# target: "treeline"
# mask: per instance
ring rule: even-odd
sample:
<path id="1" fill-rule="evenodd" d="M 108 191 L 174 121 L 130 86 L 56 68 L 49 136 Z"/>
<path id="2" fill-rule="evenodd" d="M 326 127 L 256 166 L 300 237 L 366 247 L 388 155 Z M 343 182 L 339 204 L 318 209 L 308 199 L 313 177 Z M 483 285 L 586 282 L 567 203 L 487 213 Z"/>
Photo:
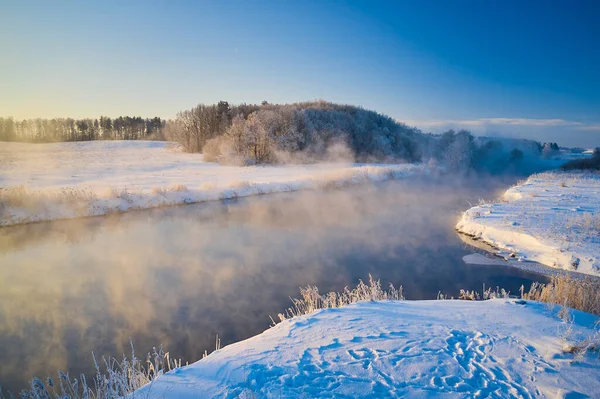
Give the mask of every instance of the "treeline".
<path id="1" fill-rule="evenodd" d="M 407 162 L 426 161 L 436 163 L 451 171 L 467 171 L 474 170 L 497 173 L 517 170 L 527 165 L 534 171 L 535 161 L 559 147 L 554 143 L 541 144 L 535 141 L 527 140 L 476 138 L 467 130 L 458 131 L 450 130 L 442 134 L 424 134 L 418 129 L 398 122 L 387 116 L 355 106 L 335 104 L 323 101 L 289 104 L 231 105 L 224 100 L 214 105 L 201 105 L 178 114 L 175 120 L 168 122 L 165 131 L 167 139 L 180 142 L 188 152 L 203 152 L 204 160 L 240 165 L 291 162 L 310 162 L 345 159 L 349 161 L 370 162 Z"/>
<path id="2" fill-rule="evenodd" d="M 233 120 L 238 117 L 245 119 L 251 114 L 259 110 L 261 106 L 243 104 L 232 106 L 226 101 L 221 101 L 217 104 L 211 105 L 200 104 L 189 110 L 182 111 L 178 113 L 175 119 L 171 120 L 167 123 L 165 135 L 170 140 L 178 142 L 182 145 L 187 152 L 202 152 L 208 140 L 225 134 L 232 124 Z"/>
<path id="3" fill-rule="evenodd" d="M 98 119 L 39 119 L 15 121 L 11 118 L 0 118 L 0 140 L 38 142 L 102 140 L 127 140 L 146 139 L 178 141 L 187 152 L 202 152 L 205 160 L 227 164 L 246 165 L 272 163 L 334 161 L 340 160 L 364 162 L 433 162 L 453 171 L 475 170 L 498 173 L 530 167 L 535 172 L 535 162 L 541 158 L 549 158 L 559 151 L 558 144 L 523 140 L 475 137 L 468 131 L 448 131 L 442 134 L 425 134 L 415 127 L 410 127 L 387 116 L 355 106 L 331 103 L 322 100 L 289 104 L 271 104 L 265 101 L 260 104 L 246 104 L 232 105 L 225 101 L 210 105 L 201 104 L 181 112 L 172 120 L 166 121 L 159 118 L 121 117 L 113 119 L 103 116 Z"/>
<path id="4" fill-rule="evenodd" d="M 168 123 L 165 132 L 167 138 L 177 141 L 189 152 L 203 152 L 205 160 L 237 164 L 271 163 L 287 161 L 310 161 L 342 156 L 352 160 L 365 161 L 369 160 L 414 162 L 422 158 L 421 150 L 428 139 L 418 129 L 409 127 L 384 115 L 355 106 L 335 104 L 323 101 L 288 104 L 271 104 L 264 102 L 260 105 L 230 105 L 224 100 L 215 105 L 201 105 L 178 114 L 176 118 Z"/>
<path id="5" fill-rule="evenodd" d="M 534 173 L 539 167 L 538 162 L 542 154 L 542 145 L 537 141 L 522 139 L 475 137 L 469 131 L 463 130 L 457 132 L 450 130 L 440 135 L 428 135 L 433 139 L 430 145 L 432 149 L 428 154 L 429 160 L 438 163 L 451 171 L 458 172 L 478 171 L 492 174 L 522 172 Z"/>
<path id="6" fill-rule="evenodd" d="M 561 166 L 561 169 L 566 170 L 572 170 L 576 169 L 585 170 L 600 170 L 600 147 L 596 147 L 593 151 L 591 158 L 587 158 L 577 159 L 570 161 Z"/>
<path id="7" fill-rule="evenodd" d="M 107 140 L 134 140 L 143 139 L 164 140 L 163 131 L 167 122 L 158 117 L 148 118 L 122 116 L 114 119 L 102 116 L 98 119 L 78 119 L 66 118 L 44 119 L 39 118 L 16 121 L 12 118 L 0 118 L 0 141 L 16 141 L 41 143 L 48 142 Z"/>

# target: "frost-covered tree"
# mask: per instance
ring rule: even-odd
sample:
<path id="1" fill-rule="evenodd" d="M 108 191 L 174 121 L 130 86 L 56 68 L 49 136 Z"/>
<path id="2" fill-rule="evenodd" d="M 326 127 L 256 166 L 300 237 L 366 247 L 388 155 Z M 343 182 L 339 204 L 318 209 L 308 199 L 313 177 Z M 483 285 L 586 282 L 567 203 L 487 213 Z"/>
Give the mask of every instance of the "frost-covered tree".
<path id="1" fill-rule="evenodd" d="M 0 141 L 12 141 L 16 138 L 15 127 L 15 123 L 13 118 L 0 118 Z"/>
<path id="2" fill-rule="evenodd" d="M 467 130 L 462 130 L 457 133 L 453 130 L 449 130 L 441 135 L 438 139 L 438 142 L 434 157 L 438 159 L 451 171 L 466 171 L 474 167 L 476 158 L 476 147 L 473 136 Z"/>
<path id="3" fill-rule="evenodd" d="M 550 158 L 556 154 L 559 150 L 559 147 L 557 143 L 549 142 L 548 143 L 544 143 L 542 147 L 542 156 L 545 158 Z"/>

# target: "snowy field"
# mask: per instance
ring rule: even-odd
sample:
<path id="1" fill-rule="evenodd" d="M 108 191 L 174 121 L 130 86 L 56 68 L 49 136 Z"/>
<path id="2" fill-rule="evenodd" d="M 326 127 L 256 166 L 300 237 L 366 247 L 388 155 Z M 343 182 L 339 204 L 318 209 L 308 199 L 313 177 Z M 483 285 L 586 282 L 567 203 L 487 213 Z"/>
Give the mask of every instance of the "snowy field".
<path id="1" fill-rule="evenodd" d="M 589 335 L 599 318 L 574 310 L 572 324 L 565 323 L 543 303 L 496 299 L 486 301 L 403 301 L 363 302 L 342 308 L 322 310 L 314 314 L 287 320 L 259 335 L 216 351 L 203 360 L 161 376 L 137 392 L 135 397 L 164 398 L 321 398 L 341 397 L 482 398 L 575 398 L 596 397 L 600 391 L 600 360 L 596 354 L 589 353 L 573 363 L 573 355 L 563 351 L 567 343 Z"/>
<path id="2" fill-rule="evenodd" d="M 411 164 L 399 165 L 324 164 L 247 167 L 225 166 L 202 161 L 202 155 L 182 153 L 173 143 L 146 141 L 94 141 L 90 142 L 35 144 L 0 142 L 0 226 L 40 221 L 98 215 L 169 205 L 198 202 L 304 189 L 311 189 L 405 177 L 424 170 L 424 166 Z"/>
<path id="3" fill-rule="evenodd" d="M 575 173 L 549 172 L 531 176 L 524 182 L 511 188 L 504 193 L 502 202 L 476 206 L 464 212 L 456 227 L 458 231 L 475 237 L 497 248 L 502 256 L 513 258 L 519 261 L 535 261 L 548 266 L 593 275 L 600 276 L 600 173 Z"/>

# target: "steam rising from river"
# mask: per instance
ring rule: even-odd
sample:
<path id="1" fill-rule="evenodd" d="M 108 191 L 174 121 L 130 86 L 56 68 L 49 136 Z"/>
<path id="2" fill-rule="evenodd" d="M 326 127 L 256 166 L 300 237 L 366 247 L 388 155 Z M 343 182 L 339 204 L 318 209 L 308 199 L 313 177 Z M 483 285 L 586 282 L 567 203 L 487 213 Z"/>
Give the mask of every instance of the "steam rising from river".
<path id="1" fill-rule="evenodd" d="M 172 355 L 191 361 L 197 360 L 205 349 L 211 350 L 217 332 L 224 344 L 251 336 L 269 327 L 269 319 L 289 305 L 288 297 L 297 295 L 299 285 L 316 284 L 324 291 L 338 290 L 372 274 L 386 283 L 403 284 L 408 299 L 433 298 L 439 290 L 455 295 L 459 288 L 479 288 L 484 281 L 517 288 L 525 274 L 519 271 L 465 266 L 460 259 L 466 252 L 453 231 L 456 214 L 482 195 L 488 198 L 504 186 L 497 180 L 443 180 L 432 178 L 428 181 L 407 180 L 336 190 L 290 193 L 223 203 L 192 205 L 100 217 L 0 229 L 0 344 L 5 362 L 0 363 L 0 382 L 17 387 L 34 375 L 44 377 L 58 369 L 92 372 L 91 352 L 116 356 L 129 351 L 130 338 L 142 354 L 161 342 Z"/>

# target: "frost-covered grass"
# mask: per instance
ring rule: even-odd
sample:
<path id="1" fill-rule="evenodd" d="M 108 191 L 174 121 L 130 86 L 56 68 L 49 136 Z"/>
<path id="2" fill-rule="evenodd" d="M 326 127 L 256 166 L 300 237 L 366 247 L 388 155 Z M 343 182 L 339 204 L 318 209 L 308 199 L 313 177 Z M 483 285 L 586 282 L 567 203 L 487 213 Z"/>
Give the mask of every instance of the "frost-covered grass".
<path id="1" fill-rule="evenodd" d="M 596 278 L 586 278 L 584 279 L 574 278 L 568 275 L 563 274 L 552 276 L 550 284 L 544 284 L 534 283 L 528 292 L 523 294 L 523 298 L 571 308 L 600 316 L 600 281 Z"/>
<path id="2" fill-rule="evenodd" d="M 245 167 L 225 166 L 203 161 L 202 155 L 182 153 L 174 143 L 134 141 L 96 141 L 92 142 L 37 144 L 0 142 L 0 158 L 2 166 L 0 170 L 0 226 L 49 220 L 100 215 L 130 210 L 241 197 L 279 192 L 340 187 L 367 182 L 401 178 L 425 170 L 425 166 L 410 164 L 398 165 L 338 163 L 303 165 L 257 166 Z"/>
<path id="3" fill-rule="evenodd" d="M 600 321 L 596 321 L 596 328 L 586 336 L 574 338 L 572 330 L 573 316 L 571 309 L 576 309 L 588 313 L 600 316 L 600 279 L 588 277 L 584 279 L 576 278 L 566 274 L 554 275 L 549 284 L 534 283 L 528 292 L 521 295 L 524 299 L 537 301 L 559 306 L 558 316 L 568 325 L 560 332 L 563 342 L 563 352 L 572 354 L 575 361 L 580 361 L 587 352 L 600 353 Z"/>
<path id="4" fill-rule="evenodd" d="M 148 353 L 145 361 L 140 360 L 136 355 L 132 344 L 131 358 L 123 355 L 122 359 L 108 358 L 97 359 L 92 355 L 93 360 L 96 370 L 96 376 L 90 381 L 86 380 L 85 376 L 72 377 L 67 373 L 59 371 L 56 378 L 49 377 L 44 380 L 37 378 L 31 379 L 29 389 L 23 391 L 18 395 L 23 399 L 117 399 L 133 393 L 141 387 L 150 385 L 154 379 L 167 372 L 182 367 L 181 360 L 170 359 L 169 352 L 165 353 L 162 347 L 154 349 L 152 353 Z M 6 398 L 0 388 L 0 399 Z M 9 393 L 9 397 L 14 397 L 13 393 Z"/>
<path id="5" fill-rule="evenodd" d="M 498 248 L 502 254 L 509 255 L 521 261 L 532 260 L 548 266 L 594 275 L 600 275 L 600 174 L 591 172 L 549 172 L 535 175 L 506 191 L 501 201 L 497 203 L 478 205 L 464 212 L 456 227 L 458 231 L 482 240 Z"/>
<path id="6" fill-rule="evenodd" d="M 388 291 L 383 289 L 379 280 L 375 280 L 369 274 L 369 283 L 367 284 L 360 280 L 356 287 L 352 289 L 346 287 L 343 292 L 331 292 L 325 295 L 320 295 L 318 287 L 314 286 L 308 286 L 300 289 L 300 298 L 292 298 L 293 306 L 289 308 L 283 313 L 278 314 L 279 321 L 283 321 L 294 317 L 311 314 L 321 309 L 339 308 L 363 301 L 396 300 L 404 300 L 402 285 L 397 289 L 390 283 Z M 271 318 L 274 324 L 276 321 Z"/>

